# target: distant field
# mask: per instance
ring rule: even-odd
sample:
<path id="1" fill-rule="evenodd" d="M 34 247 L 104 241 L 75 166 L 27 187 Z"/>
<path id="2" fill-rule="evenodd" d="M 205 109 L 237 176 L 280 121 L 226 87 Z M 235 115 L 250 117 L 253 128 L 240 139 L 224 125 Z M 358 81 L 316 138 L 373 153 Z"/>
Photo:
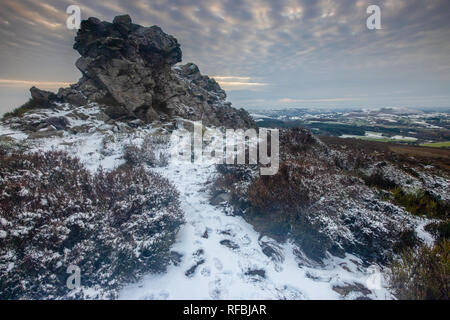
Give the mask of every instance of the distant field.
<path id="1" fill-rule="evenodd" d="M 382 142 L 359 139 L 354 139 L 325 136 L 318 137 L 325 143 L 331 146 L 339 148 L 345 145 L 345 149 L 354 149 L 356 153 L 357 151 L 364 150 L 365 153 L 369 154 L 374 152 L 388 160 L 420 164 L 437 166 L 446 170 L 450 170 L 450 149 L 433 147 L 429 147 L 408 145 L 394 144 Z"/>
<path id="2" fill-rule="evenodd" d="M 442 142 L 432 143 L 422 144 L 419 146 L 432 147 L 437 148 L 441 148 L 445 147 L 450 148 L 450 141 L 446 141 L 448 142 Z"/>
<path id="3" fill-rule="evenodd" d="M 388 142 L 401 141 L 403 140 L 394 140 L 387 138 L 380 138 L 370 137 L 362 136 L 358 137 L 356 136 L 351 138 L 358 139 L 369 141 L 384 142 Z"/>
<path id="4" fill-rule="evenodd" d="M 416 140 L 412 140 L 411 138 L 404 137 L 406 138 L 395 138 L 397 139 L 392 138 L 379 136 L 380 137 L 372 136 L 361 136 L 351 135 L 353 136 L 347 135 L 349 136 L 341 136 L 341 138 L 348 138 L 364 140 L 368 141 L 385 142 L 413 142 Z"/>
<path id="5" fill-rule="evenodd" d="M 393 152 L 407 156 L 416 158 L 419 162 L 424 161 L 434 165 L 437 164 L 449 170 L 450 170 L 450 150 L 448 149 L 431 147 L 409 146 L 394 146 L 392 145 L 388 147 Z"/>

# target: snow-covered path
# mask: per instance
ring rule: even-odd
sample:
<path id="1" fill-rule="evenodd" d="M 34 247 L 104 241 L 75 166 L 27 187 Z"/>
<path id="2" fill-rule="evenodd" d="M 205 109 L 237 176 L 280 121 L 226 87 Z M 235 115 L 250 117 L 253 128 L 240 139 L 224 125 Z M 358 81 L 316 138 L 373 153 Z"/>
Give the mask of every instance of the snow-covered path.
<path id="1" fill-rule="evenodd" d="M 179 262 L 170 264 L 166 273 L 147 275 L 137 283 L 126 286 L 120 292 L 119 299 L 343 299 L 353 299 L 364 295 L 358 289 L 365 287 L 367 280 L 371 274 L 357 257 L 349 255 L 344 259 L 332 257 L 325 261 L 323 266 L 315 265 L 293 253 L 301 251 L 292 243 L 281 244 L 266 236 L 262 237 L 242 217 L 227 215 L 224 207 L 210 205 L 207 184 L 215 173 L 215 165 L 180 162 L 172 158 L 167 167 L 154 169 L 171 181 L 180 192 L 181 207 L 184 212 L 186 223 L 182 225 L 172 250 L 178 253 Z M 124 141 L 118 136 L 107 148 L 106 156 L 102 155 L 105 149 L 103 133 L 94 133 L 65 136 L 61 138 L 43 139 L 35 142 L 32 150 L 43 150 L 60 149 L 78 155 L 88 168 L 95 171 L 99 165 L 105 168 L 113 168 L 122 162 L 122 145 L 127 142 L 140 143 L 144 136 L 153 130 L 144 130 L 131 136 Z M 382 278 L 380 289 L 374 290 L 367 297 L 374 299 L 393 298 L 385 287 Z M 336 292 L 350 286 L 357 290 L 344 296 Z"/>
<path id="2" fill-rule="evenodd" d="M 169 265 L 167 273 L 147 276 L 139 282 L 125 287 L 120 294 L 120 299 L 336 299 L 343 298 L 332 287 L 356 283 L 365 284 L 369 274 L 360 265 L 360 260 L 352 255 L 345 259 L 331 258 L 325 262 L 325 267 L 307 267 L 303 261 L 294 255 L 293 250 L 297 248 L 292 243 L 280 244 L 267 237 L 262 237 L 241 217 L 227 215 L 225 208 L 212 206 L 209 202 L 206 184 L 216 168 L 212 165 L 202 165 L 172 161 L 169 166 L 158 171 L 165 176 L 178 188 L 186 222 L 181 228 L 172 250 L 182 255 L 178 263 Z M 382 299 L 391 297 L 384 288 L 375 291 L 368 297 Z M 346 298 L 356 298 L 362 294 L 349 294 Z"/>
<path id="3" fill-rule="evenodd" d="M 121 290 L 118 298 L 125 299 L 352 299 L 364 296 L 373 299 L 389 299 L 394 298 L 387 289 L 383 277 L 377 279 L 378 273 L 373 273 L 373 268 L 364 268 L 361 260 L 349 254 L 344 258 L 330 257 L 320 266 L 300 257 L 301 250 L 293 243 L 280 244 L 266 236 L 261 237 L 242 217 L 227 215 L 226 207 L 210 205 L 207 184 L 216 173 L 214 165 L 179 162 L 172 157 L 167 167 L 153 169 L 169 179 L 180 192 L 181 208 L 184 212 L 186 224 L 182 225 L 172 249 L 174 261 L 163 274 L 149 274 L 137 283 L 128 285 Z M 147 135 L 156 133 L 161 127 L 136 129 L 132 132 L 122 130 L 120 125 L 110 125 L 98 120 L 71 120 L 73 125 L 90 127 L 87 132 L 74 135 L 66 132 L 61 136 L 38 139 L 28 139 L 28 135 L 0 124 L 0 133 L 29 145 L 31 151 L 63 150 L 79 157 L 86 167 L 94 172 L 101 166 L 109 171 L 123 163 L 123 146 L 132 143 L 139 145 Z M 430 221 L 423 219 L 419 219 L 415 230 L 426 244 L 432 244 L 434 240 L 424 229 L 424 225 Z M 50 110 L 40 117 L 60 116 L 70 110 L 68 105 L 61 110 Z M 94 105 L 86 109 L 80 107 L 79 111 L 86 114 L 94 114 L 100 110 Z M 175 149 L 173 143 L 165 147 Z"/>

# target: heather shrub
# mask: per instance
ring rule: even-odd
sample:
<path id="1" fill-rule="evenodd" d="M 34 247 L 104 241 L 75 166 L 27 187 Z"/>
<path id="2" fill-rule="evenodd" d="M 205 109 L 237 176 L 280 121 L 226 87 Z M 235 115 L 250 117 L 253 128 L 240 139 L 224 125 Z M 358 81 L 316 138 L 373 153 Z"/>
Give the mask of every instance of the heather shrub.
<path id="1" fill-rule="evenodd" d="M 286 129 L 280 132 L 280 145 L 282 154 L 287 154 L 291 155 L 303 152 L 309 149 L 312 145 L 317 143 L 317 141 L 309 130 L 299 127 L 294 128 Z"/>
<path id="2" fill-rule="evenodd" d="M 138 279 L 143 273 L 163 271 L 168 261 L 168 253 L 182 220 L 177 191 L 166 179 L 141 167 L 124 167 L 108 172 L 99 169 L 94 175 L 85 169 L 80 161 L 62 152 L 52 152 L 28 154 L 18 154 L 13 152 L 0 159 L 0 299 L 73 298 L 99 298 L 114 297 L 122 284 Z M 81 287 L 71 292 L 66 286 L 68 265 L 77 265 L 81 270 Z"/>
<path id="3" fill-rule="evenodd" d="M 286 240 L 289 234 L 298 243 L 307 255 L 315 259 L 319 260 L 325 257 L 325 252 L 331 248 L 332 244 L 320 230 L 321 226 L 313 223 L 307 215 L 307 211 L 313 200 L 307 180 L 308 163 L 296 164 L 282 163 L 277 174 L 272 176 L 261 176 L 251 183 L 247 192 L 250 208 L 245 216 L 260 232 L 269 234 L 279 240 Z"/>
<path id="4" fill-rule="evenodd" d="M 390 180 L 384 176 L 382 172 L 378 170 L 374 173 L 372 175 L 368 176 L 363 175 L 362 177 L 366 184 L 367 185 L 371 187 L 376 187 L 381 189 L 388 190 L 393 189 L 397 187 L 396 183 Z"/>
<path id="5" fill-rule="evenodd" d="M 243 191 L 241 187 L 249 183 L 253 180 L 257 166 L 255 165 L 234 165 L 220 164 L 215 166 L 219 174 L 216 178 L 214 182 L 213 189 L 213 196 L 223 191 L 231 193 L 233 197 L 238 198 L 244 196 Z"/>
<path id="6" fill-rule="evenodd" d="M 403 252 L 399 260 L 394 263 L 391 269 L 390 283 L 398 299 L 405 300 L 450 300 L 450 242 L 445 240 L 440 243 L 436 244 L 433 248 L 423 245 L 416 249 L 410 249 Z"/>
<path id="7" fill-rule="evenodd" d="M 425 226 L 425 230 L 433 235 L 436 239 L 436 240 L 440 242 L 444 240 L 450 240 L 450 221 L 448 220 L 444 220 L 446 221 L 433 222 Z"/>
<path id="8" fill-rule="evenodd" d="M 395 253 L 400 253 L 407 249 L 415 248 L 422 244 L 422 242 L 420 238 L 418 238 L 417 233 L 412 229 L 406 229 L 400 233 L 398 240 L 394 244 L 393 248 Z"/>
<path id="9" fill-rule="evenodd" d="M 124 146 L 123 157 L 128 165 L 134 166 L 139 165 L 147 165 L 151 167 L 163 167 L 168 165 L 169 159 L 169 155 L 166 148 L 169 143 L 169 136 L 159 135 L 147 135 L 140 146 L 138 146 L 135 144 L 129 144 Z"/>
<path id="10" fill-rule="evenodd" d="M 397 187 L 392 190 L 392 201 L 396 204 L 405 208 L 406 210 L 415 215 L 421 215 L 426 216 L 430 218 L 448 218 L 449 212 L 449 207 L 441 201 L 436 199 L 431 195 L 427 192 L 420 190 L 414 193 L 410 193 L 404 192 L 401 188 Z"/>
<path id="11" fill-rule="evenodd" d="M 291 166 L 286 163 L 281 163 L 278 173 L 272 176 L 261 176 L 254 181 L 250 186 L 248 190 L 248 199 L 252 206 L 260 210 L 266 211 L 273 210 L 282 210 L 286 214 L 290 214 L 307 205 L 309 198 L 309 192 L 307 187 L 302 182 L 302 172 L 301 168 Z"/>
<path id="12" fill-rule="evenodd" d="M 326 147 L 307 130 L 297 128 L 280 132 L 280 142 L 281 160 L 278 173 L 271 176 L 259 176 L 256 169 L 249 178 L 234 166 L 218 166 L 219 175 L 214 184 L 214 188 L 227 191 L 235 210 L 260 233 L 274 238 L 279 241 L 293 240 L 309 258 L 320 261 L 330 254 L 342 257 L 347 253 L 354 254 L 368 261 L 376 261 L 381 264 L 390 262 L 394 254 L 406 247 L 417 246 L 419 242 L 411 224 L 403 210 L 379 198 L 378 193 L 368 186 L 381 186 L 388 189 L 396 185 L 385 179 L 381 173 L 373 175 L 365 182 L 355 168 L 354 156 L 356 152 L 337 151 Z M 235 195 L 239 195 L 239 201 L 235 201 Z"/>
<path id="13" fill-rule="evenodd" d="M 124 146 L 123 151 L 123 157 L 127 164 L 131 166 L 135 166 L 140 165 L 148 161 L 153 164 L 156 160 L 156 158 L 153 152 L 142 152 L 142 149 L 138 146 L 134 144 L 129 144 Z"/>

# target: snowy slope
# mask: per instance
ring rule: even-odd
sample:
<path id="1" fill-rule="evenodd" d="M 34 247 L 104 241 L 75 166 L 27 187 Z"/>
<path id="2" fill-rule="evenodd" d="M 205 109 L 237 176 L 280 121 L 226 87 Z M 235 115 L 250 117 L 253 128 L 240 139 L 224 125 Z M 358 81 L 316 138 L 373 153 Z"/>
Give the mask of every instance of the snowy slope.
<path id="1" fill-rule="evenodd" d="M 172 249 L 176 258 L 164 274 L 154 274 L 145 276 L 140 282 L 128 285 L 120 292 L 119 299 L 344 299 L 354 299 L 360 297 L 367 297 L 373 299 L 393 299 L 382 275 L 380 282 L 381 286 L 370 286 L 368 281 L 375 279 L 377 274 L 373 275 L 373 268 L 363 267 L 363 262 L 355 256 L 348 255 L 343 259 L 330 256 L 321 266 L 301 257 L 301 250 L 293 243 L 278 243 L 266 236 L 262 237 L 242 217 L 227 215 L 227 206 L 211 206 L 208 194 L 209 182 L 216 173 L 214 164 L 179 163 L 176 159 L 170 159 L 168 167 L 153 169 L 169 179 L 178 188 L 186 222 L 181 228 L 176 243 Z M 100 166 L 106 169 L 111 169 L 123 163 L 123 146 L 127 143 L 141 143 L 144 136 L 162 128 L 142 127 L 131 130 L 125 130 L 118 124 L 110 125 L 96 119 L 97 106 L 93 105 L 86 110 L 79 110 L 86 114 L 92 114 L 89 119 L 83 121 L 71 119 L 70 129 L 76 126 L 89 126 L 88 130 L 74 135 L 66 131 L 60 136 L 29 140 L 25 134 L 19 130 L 10 129 L 12 126 L 0 125 L 0 135 L 6 135 L 29 145 L 32 150 L 42 150 L 61 149 L 77 156 L 93 171 Z M 43 111 L 42 117 L 63 116 L 68 112 L 68 106 L 62 105 L 60 109 Z M 418 234 L 429 243 L 433 241 L 429 234 L 422 229 L 425 221 L 417 226 Z M 178 148 L 173 142 L 168 148 Z"/>
<path id="2" fill-rule="evenodd" d="M 125 287 L 120 294 L 120 299 L 337 299 L 343 297 L 331 288 L 348 284 L 359 283 L 365 286 L 371 272 L 361 266 L 361 261 L 356 257 L 349 255 L 344 259 L 330 257 L 323 266 L 313 266 L 308 260 L 301 260 L 292 253 L 298 249 L 293 243 L 281 244 L 265 236 L 260 239 L 260 235 L 242 217 L 226 215 L 226 208 L 210 206 L 206 189 L 207 180 L 215 173 L 215 166 L 206 164 L 202 166 L 184 162 L 180 163 L 172 159 L 168 167 L 157 170 L 169 179 L 178 189 L 181 195 L 182 208 L 185 214 L 186 224 L 182 226 L 173 250 L 182 255 L 181 261 L 176 265 L 169 266 L 167 273 L 148 276 L 138 283 Z M 392 298 L 387 289 L 381 288 L 368 295 L 373 299 L 381 299 Z M 277 252 L 277 259 L 270 259 L 262 250 L 268 246 Z M 355 298 L 362 295 L 356 293 L 345 298 Z"/>

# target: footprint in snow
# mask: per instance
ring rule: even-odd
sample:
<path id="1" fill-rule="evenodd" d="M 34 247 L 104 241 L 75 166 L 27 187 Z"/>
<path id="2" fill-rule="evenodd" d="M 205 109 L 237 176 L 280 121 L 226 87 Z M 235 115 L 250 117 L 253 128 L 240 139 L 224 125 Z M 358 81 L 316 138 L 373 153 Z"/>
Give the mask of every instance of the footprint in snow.
<path id="1" fill-rule="evenodd" d="M 234 237 L 236 236 L 236 233 L 232 231 L 234 230 L 228 229 L 224 229 L 226 230 L 217 230 L 217 233 L 221 235 L 224 235 Z"/>
<path id="2" fill-rule="evenodd" d="M 194 231 L 195 235 L 201 237 L 204 233 L 206 228 L 204 224 L 204 223 L 196 221 L 194 222 L 193 222 L 190 224 L 194 227 Z"/>
<path id="3" fill-rule="evenodd" d="M 166 300 L 168 299 L 170 294 L 168 293 L 170 292 L 163 290 L 165 291 L 161 291 L 158 296 L 158 300 Z"/>
<path id="4" fill-rule="evenodd" d="M 226 229 L 234 231 L 235 235 L 236 234 L 238 233 L 243 231 L 242 227 L 236 224 L 232 223 L 227 223 L 225 227 Z"/>
<path id="5" fill-rule="evenodd" d="M 213 261 L 215 266 L 217 270 L 221 271 L 223 269 L 223 265 L 221 261 L 217 258 L 214 258 Z"/>
<path id="6" fill-rule="evenodd" d="M 259 241 L 259 243 L 263 253 L 273 261 L 277 263 L 282 263 L 284 260 L 284 256 L 282 247 L 274 240 L 265 236 L 263 236 Z"/>
<path id="7" fill-rule="evenodd" d="M 200 273 L 201 273 L 201 275 L 205 277 L 209 277 L 211 275 L 211 271 L 209 267 L 206 267 L 202 269 Z"/>
<path id="8" fill-rule="evenodd" d="M 208 283 L 208 288 L 210 297 L 213 299 L 220 299 L 227 295 L 227 290 L 225 285 L 222 279 L 218 278 L 215 279 L 215 280 Z"/>
<path id="9" fill-rule="evenodd" d="M 284 286 L 275 288 L 277 292 L 280 300 L 305 300 L 306 298 L 304 294 L 300 291 L 297 289 L 293 287 L 288 285 L 284 285 Z"/>
<path id="10" fill-rule="evenodd" d="M 247 235 L 245 235 L 239 239 L 239 241 L 243 246 L 247 246 L 251 244 L 252 241 L 251 240 L 249 236 Z"/>

